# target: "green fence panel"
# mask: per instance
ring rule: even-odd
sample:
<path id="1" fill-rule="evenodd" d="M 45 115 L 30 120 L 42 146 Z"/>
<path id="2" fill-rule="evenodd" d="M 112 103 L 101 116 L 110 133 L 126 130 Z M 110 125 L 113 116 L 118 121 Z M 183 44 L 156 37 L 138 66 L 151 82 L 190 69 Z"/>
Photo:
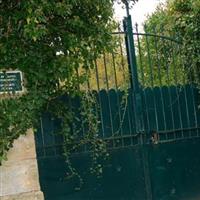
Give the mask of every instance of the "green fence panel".
<path id="1" fill-rule="evenodd" d="M 163 96 L 162 92 L 163 94 L 162 88 L 158 87 L 155 87 L 154 90 L 155 99 L 156 109 L 157 114 L 158 126 L 157 126 L 159 131 L 160 129 L 161 131 L 166 130 L 166 124 L 165 115 L 164 104 L 163 100 Z"/>
<path id="2" fill-rule="evenodd" d="M 186 91 L 184 87 L 182 89 L 181 87 L 180 100 L 181 98 L 180 104 L 181 110 L 180 108 L 181 112 L 182 117 L 183 115 L 182 120 L 183 128 L 188 128 L 189 126 L 189 122 L 187 104 Z"/>
<path id="3" fill-rule="evenodd" d="M 146 118 L 148 121 L 146 130 L 149 132 L 153 130 L 154 130 L 158 129 L 156 127 L 156 116 L 155 107 L 154 96 L 153 92 L 151 88 L 147 88 L 144 90 L 144 94 L 146 101 L 146 107 L 144 109 L 146 114 Z"/>
<path id="4" fill-rule="evenodd" d="M 148 195 L 152 193 L 152 199 L 174 199 L 181 200 L 185 197 L 194 197 L 199 195 L 198 190 L 200 183 L 200 167 L 199 152 L 200 141 L 199 137 L 200 129 L 200 110 L 198 110 L 198 105 L 199 91 L 194 87 L 188 86 L 176 87 L 172 86 L 168 87 L 145 88 L 143 92 L 145 129 L 144 135 L 137 135 L 135 127 L 135 113 L 133 101 L 133 94 L 130 89 L 126 101 L 122 100 L 124 95 L 122 91 L 114 90 L 93 92 L 99 106 L 94 112 L 98 111 L 98 115 L 101 122 L 99 131 L 99 135 L 103 138 L 107 138 L 110 150 L 110 160 L 104 164 L 105 168 L 102 179 L 98 179 L 90 175 L 88 170 L 90 161 L 90 154 L 85 152 L 84 148 L 73 154 L 72 160 L 85 182 L 80 191 L 78 190 L 79 182 L 78 177 L 67 178 L 70 172 L 62 156 L 63 151 L 62 149 L 63 139 L 61 135 L 55 134 L 60 127 L 60 119 L 56 119 L 47 112 L 40 119 L 41 123 L 35 136 L 41 187 L 47 200 L 58 199 L 139 199 L 150 199 Z M 60 98 L 71 105 L 71 109 L 75 109 L 75 113 L 80 120 L 74 124 L 76 128 L 80 129 L 80 136 L 87 131 L 87 127 L 79 122 L 82 121 L 80 113 L 80 99 L 77 97 L 73 98 L 65 97 Z M 151 142 L 151 135 L 155 130 L 159 136 L 157 145 Z"/>
<path id="5" fill-rule="evenodd" d="M 112 124 L 113 130 L 113 134 L 119 135 L 120 131 L 119 132 L 121 121 L 120 109 L 120 105 L 119 94 L 114 90 L 110 90 L 109 93 L 110 99 L 111 105 L 110 103 L 111 108 Z"/>
<path id="6" fill-rule="evenodd" d="M 196 120 L 195 106 L 193 90 L 194 90 L 192 86 L 191 85 L 187 85 L 186 88 L 187 99 L 188 107 L 189 122 L 189 126 L 191 127 L 195 127 L 196 123 L 197 118 Z"/>
<path id="7" fill-rule="evenodd" d="M 181 123 L 182 118 L 180 109 L 180 105 L 179 92 L 177 87 L 173 86 L 170 88 L 172 103 L 171 107 L 173 111 L 174 127 L 175 130 L 180 129 L 182 129 L 182 121 Z"/>
<path id="8" fill-rule="evenodd" d="M 104 134 L 106 134 L 102 137 L 108 137 L 112 136 L 111 123 L 110 109 L 109 104 L 109 99 L 108 94 L 106 90 L 101 90 L 100 93 L 100 97 L 102 104 L 101 103 L 102 115 L 103 116 L 102 119 L 104 126 Z"/>
<path id="9" fill-rule="evenodd" d="M 142 164 L 142 160 L 140 154 L 140 149 L 126 148 L 118 150 L 113 150 L 110 154 L 111 159 L 105 164 L 105 168 L 104 172 L 103 177 L 98 179 L 88 173 L 90 159 L 88 154 L 82 154 L 74 155 L 72 159 L 73 165 L 77 168 L 85 183 L 79 191 L 79 179 L 76 177 L 72 177 L 71 179 L 67 179 L 68 168 L 63 158 L 61 157 L 55 157 L 55 156 L 38 159 L 38 162 L 41 188 L 45 195 L 46 200 L 77 199 L 114 199 L 145 199 L 145 189 L 143 171 Z"/>
<path id="10" fill-rule="evenodd" d="M 130 113 L 131 111 L 129 110 L 130 108 L 129 104 L 128 99 L 127 97 L 124 97 L 125 99 L 123 100 L 124 92 L 120 92 L 121 100 L 122 103 L 121 104 L 120 110 L 122 118 L 122 134 L 123 136 L 127 135 L 131 135 L 132 124 L 131 123 Z"/>
<path id="11" fill-rule="evenodd" d="M 171 106 L 170 91 L 171 90 L 167 87 L 164 87 L 162 88 L 163 92 L 163 98 L 164 106 L 165 114 L 166 126 L 166 130 L 172 130 L 174 129 L 173 124 L 174 123 L 173 120 L 173 114 Z"/>
<path id="12" fill-rule="evenodd" d="M 133 94 L 134 96 L 133 91 L 134 90 L 130 89 L 128 90 L 128 94 L 129 94 L 127 98 L 128 102 L 128 107 L 130 120 L 131 128 L 131 135 L 135 135 L 136 131 L 136 113 L 132 111 L 135 111 L 135 107 L 133 106 L 136 104 L 133 104 L 134 99 Z"/>
<path id="13" fill-rule="evenodd" d="M 199 182 L 200 174 L 200 139 L 192 139 L 190 140 L 176 141 L 176 142 L 153 146 L 149 147 L 150 155 L 149 161 L 151 170 L 152 189 L 153 195 L 153 200 L 185 200 L 194 199 L 196 200 L 200 198 L 200 180 Z"/>

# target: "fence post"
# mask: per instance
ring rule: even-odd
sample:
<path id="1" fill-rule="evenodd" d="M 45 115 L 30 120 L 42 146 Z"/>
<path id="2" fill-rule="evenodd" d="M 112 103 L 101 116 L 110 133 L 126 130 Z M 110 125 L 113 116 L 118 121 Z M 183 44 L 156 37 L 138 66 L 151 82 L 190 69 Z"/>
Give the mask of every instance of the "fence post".
<path id="1" fill-rule="evenodd" d="M 135 49 L 133 33 L 132 22 L 131 16 L 129 13 L 128 5 L 126 5 L 127 9 L 127 17 L 124 18 L 123 22 L 124 30 L 126 34 L 125 36 L 126 48 L 128 60 L 129 69 L 131 86 L 132 89 L 134 94 L 134 101 L 136 116 L 136 129 L 137 133 L 140 133 L 144 131 L 143 124 L 142 108 L 142 104 L 141 91 L 139 83 L 138 76 L 137 66 Z"/>

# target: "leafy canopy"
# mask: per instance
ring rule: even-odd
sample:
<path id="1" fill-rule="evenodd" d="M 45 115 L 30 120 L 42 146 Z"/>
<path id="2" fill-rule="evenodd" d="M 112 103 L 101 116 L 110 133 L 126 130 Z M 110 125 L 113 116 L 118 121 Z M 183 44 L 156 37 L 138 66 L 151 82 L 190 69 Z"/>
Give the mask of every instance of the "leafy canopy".
<path id="1" fill-rule="evenodd" d="M 54 109 L 50 106 L 50 102 L 54 99 L 63 94 L 68 94 L 72 95 L 78 92 L 78 84 L 84 81 L 86 77 L 77 77 L 76 72 L 80 65 L 86 69 L 92 67 L 92 62 L 102 51 L 110 46 L 109 42 L 111 38 L 110 32 L 113 27 L 112 14 L 113 16 L 112 4 L 112 0 L 30 0 L 0 0 L 0 70 L 17 69 L 23 72 L 25 79 L 26 94 L 20 97 L 14 99 L 6 98 L 1 98 L 0 103 L 0 162 L 5 156 L 7 151 L 12 145 L 14 139 L 18 138 L 20 134 L 24 134 L 28 128 L 35 126 L 43 110 Z M 60 114 L 62 118 L 65 116 L 62 112 L 62 105 L 56 105 L 56 114 Z"/>
<path id="2" fill-rule="evenodd" d="M 173 79 L 173 67 L 176 67 L 178 83 L 183 85 L 183 82 L 188 81 L 195 83 L 200 84 L 200 29 L 200 0 L 168 0 L 166 4 L 162 4 L 158 6 L 156 11 L 151 15 L 147 18 L 145 25 L 146 32 L 150 33 L 154 33 L 158 35 L 163 35 L 171 37 L 173 39 L 182 42 L 177 49 L 177 45 L 173 42 L 160 39 L 154 39 L 156 38 L 149 39 L 149 50 L 152 57 L 152 61 L 156 66 L 160 66 L 161 72 L 158 72 L 158 68 L 153 70 L 155 75 L 160 73 L 163 80 L 163 84 L 166 84 L 166 79 L 167 69 L 168 69 L 169 77 Z M 144 55 L 147 49 L 145 42 L 145 39 L 143 39 L 142 52 Z M 145 66 L 148 66 L 148 56 L 146 56 L 146 61 L 145 60 L 145 56 L 143 56 L 143 62 L 146 62 Z M 146 75 L 150 73 L 147 68 L 145 68 Z M 159 81 L 159 77 L 154 77 L 158 83 Z M 169 68 L 165 68 L 166 64 Z M 172 79 L 170 82 L 174 84 Z M 167 60 L 167 64 L 164 61 Z M 169 69 L 172 69 L 170 73 Z"/>

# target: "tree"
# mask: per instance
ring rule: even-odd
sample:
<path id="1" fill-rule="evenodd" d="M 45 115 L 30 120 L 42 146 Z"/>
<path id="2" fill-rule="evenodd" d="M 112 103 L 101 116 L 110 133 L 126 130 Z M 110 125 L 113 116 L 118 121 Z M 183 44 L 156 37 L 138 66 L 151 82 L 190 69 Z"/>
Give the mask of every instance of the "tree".
<path id="1" fill-rule="evenodd" d="M 178 33 L 179 37 L 182 41 L 183 47 L 182 45 L 183 58 L 185 65 L 185 66 L 189 68 L 189 73 L 191 74 L 190 79 L 193 82 L 200 83 L 200 1 L 196 0 L 187 0 L 185 1 L 179 0 L 177 1 L 173 1 L 169 2 L 169 14 L 173 16 L 174 27 L 174 31 Z"/>
<path id="2" fill-rule="evenodd" d="M 63 118 L 63 128 L 66 136 L 67 126 L 64 122 L 70 122 L 69 108 L 63 106 L 62 101 L 57 101 L 56 105 L 52 101 L 64 94 L 68 94 L 73 95 L 79 93 L 77 85 L 85 80 L 84 77 L 77 77 L 76 73 L 77 69 L 81 66 L 86 69 L 91 67 L 93 62 L 103 50 L 108 49 L 111 38 L 110 32 L 113 28 L 113 23 L 112 16 L 113 12 L 112 7 L 112 0 L 62 0 L 32 0 L 28 1 L 22 0 L 0 0 L 0 66 L 1 70 L 14 69 L 18 69 L 22 71 L 24 75 L 26 84 L 25 85 L 27 91 L 23 96 L 13 99 L 8 98 L 0 100 L 0 163 L 5 157 L 7 150 L 11 147 L 14 139 L 18 138 L 20 134 L 24 134 L 28 128 L 35 127 L 41 114 L 45 110 L 49 110 L 57 116 Z"/>
<path id="3" fill-rule="evenodd" d="M 149 63 L 148 55 L 148 51 L 152 61 L 157 69 L 153 69 L 154 74 L 158 74 L 158 65 L 160 68 L 161 78 L 165 83 L 167 79 L 166 74 L 168 74 L 168 77 L 173 77 L 174 71 L 173 69 L 175 66 L 177 75 L 178 83 L 182 84 L 189 81 L 193 82 L 198 83 L 200 82 L 199 63 L 200 55 L 199 57 L 200 41 L 199 35 L 200 35 L 199 23 L 200 25 L 199 8 L 200 8 L 198 0 L 184 0 L 186 1 L 178 0 L 168 0 L 165 5 L 159 5 L 154 13 L 147 18 L 145 25 L 145 29 L 147 33 L 153 33 L 158 35 L 171 37 L 167 39 L 163 39 L 158 37 L 148 37 L 148 41 L 143 37 L 141 44 L 143 60 L 146 61 L 145 67 Z M 159 77 L 154 77 L 155 81 L 159 82 Z M 173 80 L 169 80 L 170 84 L 174 84 Z M 173 42 L 174 39 L 178 42 Z M 148 71 L 147 74 L 151 74 Z M 147 46 L 147 41 L 148 43 L 148 49 Z M 168 69 L 172 69 L 171 71 Z"/>

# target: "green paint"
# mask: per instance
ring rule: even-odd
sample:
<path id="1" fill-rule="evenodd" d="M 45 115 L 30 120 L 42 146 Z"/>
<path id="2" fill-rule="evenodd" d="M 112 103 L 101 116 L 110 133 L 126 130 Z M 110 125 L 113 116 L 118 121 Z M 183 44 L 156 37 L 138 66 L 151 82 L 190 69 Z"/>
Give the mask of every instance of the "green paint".
<path id="1" fill-rule="evenodd" d="M 45 200 L 62 199 L 110 199 L 117 200 L 124 199 L 147 200 L 174 199 L 179 200 L 185 197 L 192 198 L 200 195 L 199 189 L 200 183 L 199 179 L 200 171 L 199 155 L 200 149 L 200 112 L 197 108 L 198 104 L 198 90 L 194 87 L 186 85 L 181 88 L 177 94 L 176 87 L 148 88 L 142 91 L 147 103 L 144 108 L 145 133 L 137 135 L 135 127 L 134 111 L 135 107 L 131 104 L 133 92 L 129 89 L 128 98 L 130 102 L 120 108 L 120 116 L 125 115 L 123 120 L 119 118 L 118 103 L 122 103 L 122 92 L 114 90 L 95 92 L 96 98 L 100 98 L 103 103 L 101 107 L 102 113 L 101 122 L 103 122 L 103 129 L 100 129 L 99 135 L 106 140 L 109 148 L 110 159 L 104 163 L 103 177 L 99 179 L 89 173 L 88 169 L 91 161 L 89 155 L 88 149 L 81 149 L 72 155 L 72 162 L 84 179 L 84 184 L 80 191 L 74 190 L 79 183 L 76 177 L 65 179 L 68 169 L 62 156 L 62 140 L 61 136 L 52 134 L 52 130 L 59 126 L 59 121 L 53 120 L 47 113 L 43 116 L 41 125 L 36 136 L 36 144 L 41 187 L 45 195 Z M 159 135 L 159 140 L 157 145 L 151 143 L 150 141 L 153 131 Z M 79 101 L 77 98 L 71 100 L 72 109 L 75 108 L 78 112 Z M 109 112 L 109 101 L 110 101 L 113 123 L 112 125 L 116 134 L 112 135 L 111 122 Z M 86 127 L 80 131 L 80 135 L 88 132 Z M 80 124 L 74 124 L 74 126 L 80 128 Z M 123 124 L 118 133 L 120 123 Z M 171 101 L 168 95 L 171 94 Z M 151 100 L 155 98 L 155 103 Z M 127 110 L 124 112 L 125 106 Z M 130 111 L 130 116 L 127 115 Z M 196 115 L 196 122 L 194 119 Z M 163 105 L 161 99 L 163 99 Z"/>
<path id="2" fill-rule="evenodd" d="M 136 32 L 134 34 L 130 14 L 124 20 L 124 30 L 122 34 L 125 39 L 125 45 L 119 40 L 120 48 L 112 52 L 109 61 L 109 53 L 104 52 L 100 66 L 95 60 L 95 77 L 97 84 L 97 91 L 93 91 L 97 104 L 94 109 L 97 113 L 99 124 L 98 136 L 106 142 L 111 158 L 103 163 L 103 177 L 99 179 L 89 173 L 91 149 L 89 144 L 71 155 L 73 164 L 78 170 L 84 181 L 82 188 L 78 192 L 76 188 L 79 183 L 78 177 L 68 177 L 69 170 L 62 155 L 62 147 L 63 141 L 61 136 L 50 134 L 59 127 L 60 121 L 52 120 L 48 113 L 44 114 L 40 128 L 35 136 L 41 187 L 46 200 L 61 199 L 127 200 L 171 200 L 194 199 L 199 197 L 200 178 L 200 127 L 199 92 L 198 88 L 187 80 L 183 75 L 185 71 L 180 61 L 181 55 L 178 51 L 179 42 L 174 38 L 166 36 L 153 34 L 147 32 L 140 34 L 136 25 Z M 72 125 L 75 129 L 71 132 L 77 132 L 81 136 L 88 133 L 88 127 L 82 127 L 75 120 Z M 71 97 L 71 109 L 77 110 L 76 115 L 80 119 L 79 100 Z M 129 82 L 125 84 L 118 81 L 119 75 L 124 77 L 125 67 L 127 67 Z M 121 70 L 117 71 L 117 63 L 120 63 Z M 109 70 L 113 68 L 113 73 Z"/>

